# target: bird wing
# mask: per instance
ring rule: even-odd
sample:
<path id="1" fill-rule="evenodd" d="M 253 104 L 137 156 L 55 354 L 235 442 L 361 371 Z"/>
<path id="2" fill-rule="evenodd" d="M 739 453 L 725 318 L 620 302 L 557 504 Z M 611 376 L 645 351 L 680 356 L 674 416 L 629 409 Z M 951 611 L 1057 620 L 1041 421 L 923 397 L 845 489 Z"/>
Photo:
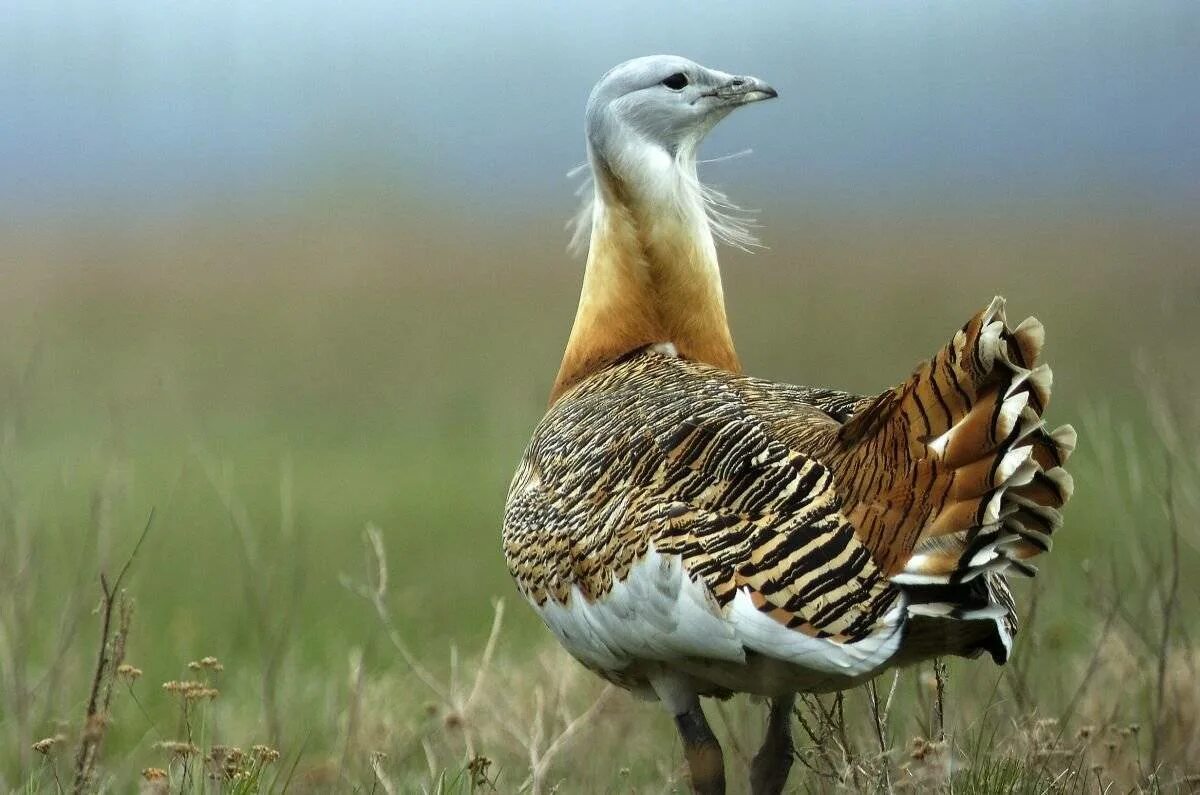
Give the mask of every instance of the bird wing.
<path id="1" fill-rule="evenodd" d="M 596 668 L 618 667 L 627 658 L 667 659 L 679 655 L 737 659 L 747 649 L 809 665 L 856 673 L 878 664 L 898 643 L 897 595 L 842 512 L 831 472 L 819 460 L 787 444 L 760 413 L 753 380 L 648 350 L 589 379 L 558 402 L 539 427 L 512 486 L 505 521 L 505 550 L 513 577 L 567 647 Z M 815 406 L 791 396 L 772 400 L 771 408 L 830 437 L 842 426 L 829 412 L 860 399 L 826 390 L 814 390 Z"/>
<path id="2" fill-rule="evenodd" d="M 1032 574 L 1027 558 L 1047 549 L 1072 483 L 1062 466 L 1075 443 L 1069 426 L 1047 433 L 1040 417 L 1049 397 L 1050 371 L 1038 363 L 1042 326 L 1031 318 L 1010 331 L 998 300 L 970 320 L 939 353 L 900 385 L 873 398 L 773 384 L 650 351 L 642 351 L 587 379 L 558 401 L 540 424 L 510 492 L 504 539 L 509 566 L 520 587 L 567 646 L 597 668 L 617 667 L 629 658 L 670 659 L 677 655 L 735 659 L 747 649 L 814 667 L 860 674 L 897 649 L 900 625 L 909 617 L 995 622 L 994 635 L 944 652 L 971 653 L 987 647 L 999 661 L 1007 657 L 1015 622 L 1003 576 L 1010 569 Z"/>

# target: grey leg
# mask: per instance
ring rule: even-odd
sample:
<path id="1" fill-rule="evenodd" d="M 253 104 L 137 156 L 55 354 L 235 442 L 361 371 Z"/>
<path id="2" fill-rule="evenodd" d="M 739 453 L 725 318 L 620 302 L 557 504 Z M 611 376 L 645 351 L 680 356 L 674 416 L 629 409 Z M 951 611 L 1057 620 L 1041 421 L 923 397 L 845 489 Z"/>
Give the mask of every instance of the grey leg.
<path id="1" fill-rule="evenodd" d="M 690 775 L 692 790 L 699 795 L 725 795 L 725 780 L 722 750 L 705 717 L 697 698 L 687 711 L 675 716 L 676 724 L 682 741 Z"/>
<path id="2" fill-rule="evenodd" d="M 751 763 L 751 792 L 755 795 L 778 795 L 783 792 L 793 761 L 794 753 L 791 732 L 791 714 L 795 700 L 794 693 L 771 699 L 766 733 L 762 746 Z"/>

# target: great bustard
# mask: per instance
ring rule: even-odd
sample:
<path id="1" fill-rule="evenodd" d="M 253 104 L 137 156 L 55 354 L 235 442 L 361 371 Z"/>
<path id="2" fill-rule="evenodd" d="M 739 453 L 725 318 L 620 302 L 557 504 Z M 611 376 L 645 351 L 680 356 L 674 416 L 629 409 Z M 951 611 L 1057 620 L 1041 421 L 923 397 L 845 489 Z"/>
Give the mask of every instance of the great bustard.
<path id="1" fill-rule="evenodd" d="M 1062 466 L 1076 443 L 1071 426 L 1046 431 L 1041 416 L 1049 398 L 1051 370 L 1038 362 L 1044 327 L 1032 317 L 1009 329 L 1000 298 L 978 313 L 905 382 L 874 397 L 775 383 L 741 375 L 726 318 L 713 234 L 724 220 L 713 219 L 696 172 L 696 148 L 714 124 L 738 107 L 777 96 L 761 79 L 728 75 L 675 56 L 651 56 L 626 62 L 609 71 L 593 89 L 585 112 L 588 152 L 594 182 L 588 260 L 577 314 L 547 412 L 535 431 L 510 487 L 504 522 L 504 552 L 519 589 L 570 653 L 603 678 L 664 704 L 675 718 L 696 792 L 724 792 L 722 751 L 705 718 L 698 697 L 745 692 L 772 698 L 766 739 L 752 764 L 753 791 L 780 792 L 791 768 L 790 711 L 795 694 L 848 688 L 892 667 L 937 655 L 989 655 L 1000 664 L 1008 658 L 1017 623 L 1005 573 L 1033 574 L 1028 558 L 1047 550 L 1073 483 Z"/>

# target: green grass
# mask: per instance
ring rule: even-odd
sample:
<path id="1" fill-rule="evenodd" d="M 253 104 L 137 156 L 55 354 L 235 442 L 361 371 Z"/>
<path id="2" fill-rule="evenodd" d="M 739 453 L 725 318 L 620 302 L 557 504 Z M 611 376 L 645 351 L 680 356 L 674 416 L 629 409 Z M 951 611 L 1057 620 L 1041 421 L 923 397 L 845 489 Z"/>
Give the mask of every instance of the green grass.
<path id="1" fill-rule="evenodd" d="M 244 791 L 386 791 L 516 791 L 565 726 L 604 699 L 543 767 L 539 784 L 569 792 L 636 792 L 681 786 L 677 742 L 657 707 L 610 694 L 560 653 L 509 583 L 499 549 L 499 524 L 507 481 L 543 405 L 574 306 L 581 268 L 561 255 L 556 223 L 510 231 L 393 221 L 381 212 L 342 207 L 251 219 L 46 224 L 0 240 L 0 255 L 11 263 L 0 296 L 6 331 L 0 349 L 0 790 L 56 791 L 54 772 L 68 789 L 98 648 L 99 572 L 115 576 L 153 509 L 155 520 L 126 583 L 135 608 L 125 657 L 144 674 L 128 687 L 118 682 L 100 753 L 97 785 L 121 793 L 149 766 L 166 769 L 177 792 L 185 765 L 153 744 L 182 738 L 180 704 L 159 684 L 189 677 L 187 663 L 212 654 L 224 663 L 217 700 L 204 706 L 204 744 L 275 746 L 283 756 L 237 784 Z M 899 380 L 995 292 L 1009 296 L 1011 313 L 1035 312 L 1045 323 L 1056 380 L 1051 420 L 1076 422 L 1082 446 L 1072 465 L 1078 492 L 1036 587 L 1036 614 L 1008 670 L 980 661 L 951 664 L 947 745 L 928 760 L 912 758 L 909 741 L 932 735 L 928 691 L 918 670 L 902 674 L 883 752 L 877 748 L 863 694 L 847 697 L 848 748 L 808 738 L 804 758 L 833 754 L 837 776 L 794 775 L 797 791 L 875 786 L 886 769 L 897 787 L 934 785 L 958 792 L 1092 791 L 1102 781 L 1182 792 L 1200 748 L 1195 680 L 1200 535 L 1196 531 L 1197 416 L 1188 363 L 1200 360 L 1198 234 L 1168 220 L 1140 218 L 820 218 L 797 213 L 804 221 L 768 219 L 766 253 L 724 255 L 733 328 L 749 372 L 768 377 L 869 391 Z M 421 682 L 405 664 L 371 604 L 345 585 L 366 582 L 375 570 L 362 534 L 369 523 L 379 526 L 390 574 L 385 606 L 396 633 L 444 693 Z M 738 778 L 761 728 L 761 707 L 741 700 L 722 705 L 715 720 Z M 1173 564 L 1165 493 L 1171 470 L 1181 578 L 1168 654 L 1160 655 L 1164 588 Z M 505 600 L 504 622 L 475 700 L 466 704 L 499 598 Z M 1165 765 L 1156 785 L 1146 768 L 1155 731 Z M 1061 736 L 1046 737 L 1034 721 L 1062 717 Z M 35 740 L 62 734 L 48 758 L 30 749 Z M 1158 658 L 1166 659 L 1160 704 Z"/>

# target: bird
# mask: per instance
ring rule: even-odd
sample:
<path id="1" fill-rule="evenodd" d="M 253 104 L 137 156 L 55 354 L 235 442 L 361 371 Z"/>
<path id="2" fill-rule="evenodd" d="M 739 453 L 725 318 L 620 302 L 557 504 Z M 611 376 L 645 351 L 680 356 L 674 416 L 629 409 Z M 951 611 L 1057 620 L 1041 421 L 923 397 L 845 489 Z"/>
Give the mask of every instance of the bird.
<path id="1" fill-rule="evenodd" d="M 767 733 L 750 767 L 752 793 L 782 792 L 792 765 L 791 714 L 797 694 L 843 691 L 896 667 L 942 656 L 1009 658 L 1019 619 L 1006 576 L 1035 574 L 1031 558 L 1048 550 L 1074 486 L 1064 466 L 1077 441 L 1070 424 L 1050 431 L 1043 418 L 1052 386 L 1052 370 L 1040 360 L 1045 327 L 1032 317 L 1010 327 L 1003 298 L 993 299 L 904 381 L 873 396 L 774 382 L 743 374 L 727 320 L 716 240 L 742 241 L 746 229 L 697 174 L 698 150 L 709 130 L 735 110 L 779 96 L 761 79 L 709 69 L 680 56 L 656 55 L 626 61 L 607 72 L 590 93 L 584 117 L 592 186 L 583 216 L 588 252 L 577 311 L 545 415 L 536 426 L 511 482 L 503 517 L 502 550 L 517 588 L 569 654 L 604 679 L 665 707 L 678 728 L 689 783 L 695 793 L 724 793 L 726 781 L 721 745 L 706 719 L 700 699 L 745 693 L 768 700 Z"/>

